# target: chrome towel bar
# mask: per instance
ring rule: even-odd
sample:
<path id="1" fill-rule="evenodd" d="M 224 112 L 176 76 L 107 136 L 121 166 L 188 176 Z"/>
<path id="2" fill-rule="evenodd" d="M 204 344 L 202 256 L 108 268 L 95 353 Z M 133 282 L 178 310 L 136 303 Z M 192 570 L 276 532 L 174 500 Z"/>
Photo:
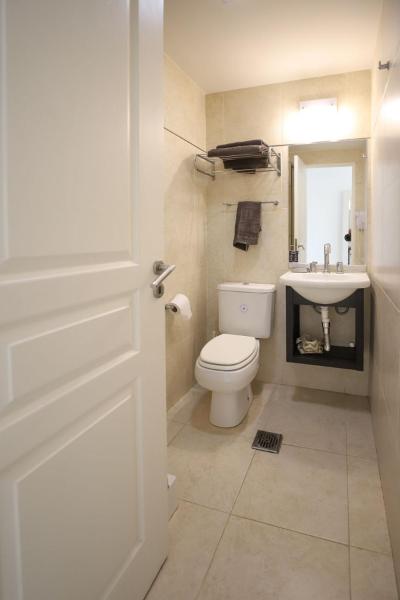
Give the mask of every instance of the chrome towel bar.
<path id="1" fill-rule="evenodd" d="M 258 203 L 263 204 L 274 204 L 272 205 L 277 206 L 279 205 L 279 201 L 277 200 L 272 200 L 268 201 L 261 201 Z M 228 206 L 237 206 L 238 203 L 230 203 L 224 202 L 223 205 Z"/>

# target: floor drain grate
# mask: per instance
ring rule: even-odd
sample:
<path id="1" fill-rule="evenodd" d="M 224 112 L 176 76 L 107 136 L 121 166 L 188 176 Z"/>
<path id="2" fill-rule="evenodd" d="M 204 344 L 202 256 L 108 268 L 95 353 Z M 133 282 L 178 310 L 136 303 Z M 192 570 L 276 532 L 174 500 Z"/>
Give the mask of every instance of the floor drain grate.
<path id="1" fill-rule="evenodd" d="M 283 437 L 282 434 L 269 432 L 268 431 L 258 430 L 253 442 L 252 447 L 254 449 L 274 453 L 279 453 Z"/>

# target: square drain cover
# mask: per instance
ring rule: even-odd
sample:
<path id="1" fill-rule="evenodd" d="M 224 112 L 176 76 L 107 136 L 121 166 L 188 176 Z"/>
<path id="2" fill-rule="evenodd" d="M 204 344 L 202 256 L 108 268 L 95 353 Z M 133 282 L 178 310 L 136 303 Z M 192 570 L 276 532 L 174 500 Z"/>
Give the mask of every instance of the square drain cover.
<path id="1" fill-rule="evenodd" d="M 283 437 L 282 434 L 276 433 L 260 430 L 258 430 L 253 442 L 252 447 L 254 449 L 269 452 L 275 453 L 279 453 Z"/>

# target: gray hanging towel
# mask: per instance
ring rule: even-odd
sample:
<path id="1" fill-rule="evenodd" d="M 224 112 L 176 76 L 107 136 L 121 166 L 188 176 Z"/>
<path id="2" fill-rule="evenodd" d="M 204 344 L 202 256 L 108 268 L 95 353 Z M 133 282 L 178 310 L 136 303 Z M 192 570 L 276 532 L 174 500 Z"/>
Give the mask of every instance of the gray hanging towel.
<path id="1" fill-rule="evenodd" d="M 259 202 L 248 201 L 238 202 L 237 208 L 233 246 L 247 252 L 249 245 L 256 245 L 258 242 L 259 233 L 261 230 L 261 203 Z"/>

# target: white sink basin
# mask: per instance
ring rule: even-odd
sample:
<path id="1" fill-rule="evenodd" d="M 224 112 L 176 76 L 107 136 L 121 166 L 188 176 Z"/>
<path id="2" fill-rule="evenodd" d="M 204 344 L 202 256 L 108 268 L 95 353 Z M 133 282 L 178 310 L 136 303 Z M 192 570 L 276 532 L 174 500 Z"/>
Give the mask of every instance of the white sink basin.
<path id="1" fill-rule="evenodd" d="M 281 282 L 287 286 L 291 286 L 296 292 L 309 301 L 319 305 L 325 305 L 339 302 L 350 296 L 354 291 L 360 288 L 368 288 L 370 285 L 370 280 L 366 272 L 327 273 L 321 272 L 313 272 L 301 273 L 289 271 L 280 277 Z"/>

